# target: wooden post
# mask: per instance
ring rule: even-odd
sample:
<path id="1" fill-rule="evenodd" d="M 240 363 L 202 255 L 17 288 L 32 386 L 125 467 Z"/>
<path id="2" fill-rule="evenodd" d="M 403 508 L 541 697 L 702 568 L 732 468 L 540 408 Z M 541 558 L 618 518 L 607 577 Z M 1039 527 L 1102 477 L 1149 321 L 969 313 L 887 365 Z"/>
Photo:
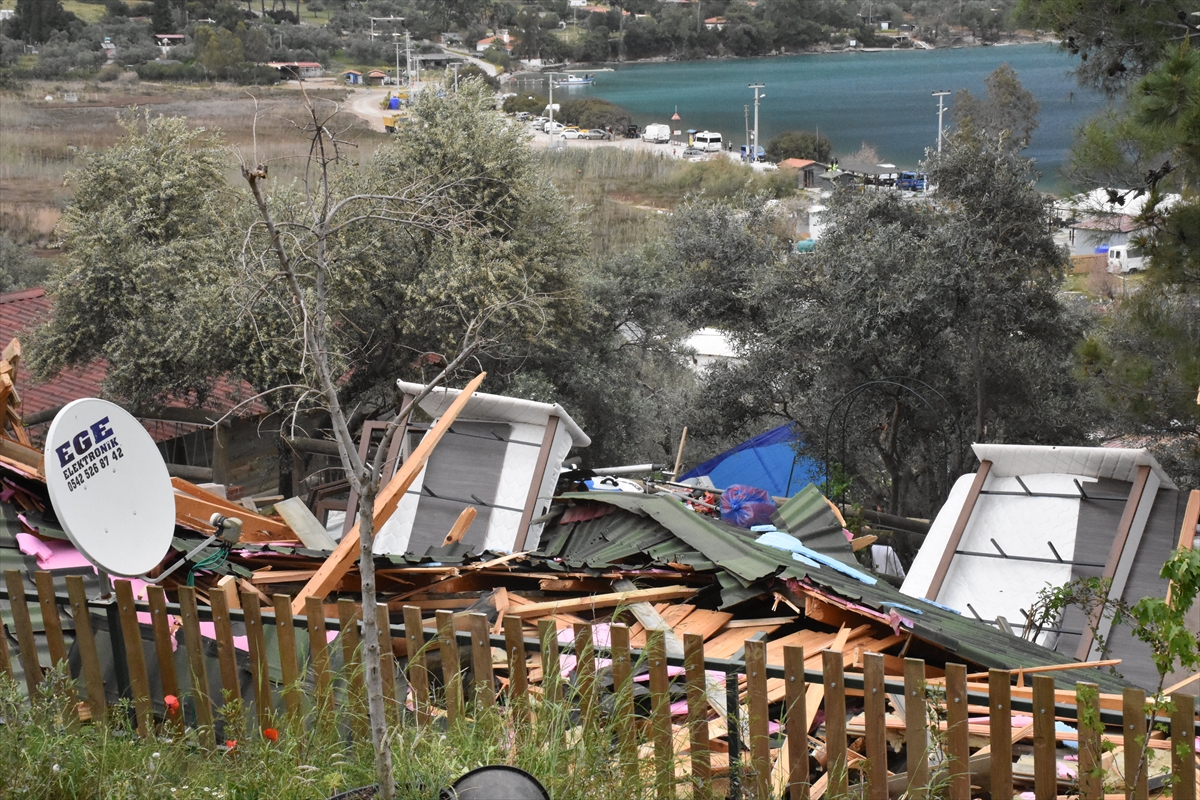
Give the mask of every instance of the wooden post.
<path id="1" fill-rule="evenodd" d="M 750 768 L 753 775 L 754 797 L 758 800 L 770 800 L 770 750 L 766 679 L 766 641 L 745 640 L 744 644 L 749 733 Z"/>
<path id="2" fill-rule="evenodd" d="M 629 627 L 623 624 L 612 624 L 610 628 L 614 702 L 614 714 L 618 740 L 618 746 L 623 776 L 628 783 L 636 782 L 638 776 L 637 745 L 634 727 L 635 711 L 632 688 L 632 670 Z"/>
<path id="3" fill-rule="evenodd" d="M 305 612 L 316 695 L 315 713 L 318 726 L 322 725 L 332 714 L 332 697 L 331 692 L 332 676 L 329 660 L 328 638 L 322 602 L 319 598 L 311 597 L 305 599 Z"/>
<path id="4" fill-rule="evenodd" d="M 237 672 L 236 659 L 232 636 L 231 622 L 228 611 L 227 598 L 225 592 L 215 591 L 210 593 L 210 597 L 222 684 L 222 688 L 228 699 L 241 700 L 241 695 Z"/>
<path id="5" fill-rule="evenodd" d="M 828 797 L 843 798 L 848 792 L 846 714 L 843 657 L 841 651 L 823 650 L 822 661 L 825 690 L 827 774 L 829 778 L 827 791 Z"/>
<path id="6" fill-rule="evenodd" d="M 436 617 L 445 691 L 445 707 L 448 723 L 453 724 L 462 716 L 463 697 L 459 650 L 455 630 L 454 613 L 448 610 L 437 610 Z"/>
<path id="7" fill-rule="evenodd" d="M 991 753 L 990 764 L 990 781 L 992 796 L 997 797 L 1009 798 L 1013 796 L 1012 762 L 1012 722 L 1010 697 L 1011 693 L 1010 672 L 991 668 L 989 672 L 989 726 Z"/>
<path id="8" fill-rule="evenodd" d="M 1148 800 L 1148 783 L 1146 751 L 1148 733 L 1144 690 L 1126 686 L 1123 693 L 1124 776 L 1126 784 L 1125 795 L 1128 800 Z"/>
<path id="9" fill-rule="evenodd" d="M 582 725 L 587 730 L 593 727 L 596 721 L 596 705 L 595 662 L 591 625 L 586 623 L 575 623 L 573 629 L 576 660 L 576 675 Z"/>
<path id="10" fill-rule="evenodd" d="M 360 636 L 358 621 L 361 610 L 355 602 L 347 598 L 340 598 L 337 604 L 344 669 L 343 668 L 352 721 L 351 727 L 356 737 L 366 737 L 369 724 L 367 717 L 368 712 L 364 688 L 364 679 L 361 659 Z"/>
<path id="11" fill-rule="evenodd" d="M 528 721 L 528 682 L 527 659 L 521 619 L 516 617 L 506 616 L 503 621 L 505 640 L 505 648 L 509 666 L 508 704 L 511 712 L 522 721 Z"/>
<path id="12" fill-rule="evenodd" d="M 139 734 L 145 737 L 153 736 L 153 710 L 149 689 L 149 683 L 144 652 L 131 583 L 127 580 L 117 580 L 115 584 L 118 608 L 129 670 Z"/>
<path id="13" fill-rule="evenodd" d="M 868 763 L 867 785 L 867 800 L 888 800 L 887 769 L 887 749 L 885 721 L 886 713 L 886 702 L 884 656 L 877 653 L 866 653 L 863 658 L 864 706 L 866 723 L 865 752 Z"/>
<path id="14" fill-rule="evenodd" d="M 83 578 L 79 575 L 66 576 L 65 582 L 72 607 L 72 615 L 74 620 L 76 644 L 79 652 L 93 723 L 99 723 L 105 721 L 106 711 L 106 700 L 104 683 L 88 606 Z M 6 644 L 0 643 L 0 648 L 6 649 Z"/>
<path id="15" fill-rule="evenodd" d="M 1036 800 L 1055 800 L 1057 793 L 1057 773 L 1055 723 L 1055 695 L 1053 678 L 1047 675 L 1037 674 L 1032 677 L 1033 701 L 1035 795 Z"/>
<path id="16" fill-rule="evenodd" d="M 385 708 L 385 720 L 394 725 L 399 723 L 399 709 L 397 701 L 396 673 L 388 608 L 385 603 L 376 603 L 376 621 L 381 677 Z"/>
<path id="17" fill-rule="evenodd" d="M 173 653 L 173 639 L 166 607 L 166 592 L 161 586 L 149 585 L 147 588 L 151 619 L 155 639 L 156 655 L 158 661 L 161 686 L 164 698 L 168 695 L 178 698 L 180 694 Z M 167 706 L 167 719 L 175 726 L 182 727 L 184 723 L 182 702 L 173 707 Z"/>
<path id="18" fill-rule="evenodd" d="M 199 627 L 199 618 L 194 587 L 182 586 L 178 591 L 185 645 L 188 655 L 190 678 L 194 707 L 197 720 L 205 731 L 203 738 L 208 746 L 215 746 L 214 718 L 211 702 L 202 640 Z"/>
<path id="19" fill-rule="evenodd" d="M 1171 774 L 1175 781 L 1172 786 L 1172 800 L 1197 800 L 1196 771 L 1196 761 L 1194 753 L 1194 723 L 1196 712 L 1196 696 L 1176 691 L 1170 696 L 1174 706 L 1171 715 L 1171 739 L 1172 765 Z M 1197 496 L 1198 492 L 1193 492 L 1193 500 Z"/>
<path id="20" fill-rule="evenodd" d="M 273 706 L 261 613 L 260 599 L 256 593 L 247 591 L 241 593 L 241 603 L 244 614 L 244 622 L 248 641 L 250 664 L 259 732 L 271 726 L 271 718 L 273 714 Z"/>
<path id="21" fill-rule="evenodd" d="M 34 576 L 48 649 L 50 656 L 52 668 L 57 667 L 60 662 L 67 660 L 67 653 L 61 625 L 61 620 L 57 605 L 53 583 L 53 579 L 49 572 L 37 571 Z"/>
<path id="22" fill-rule="evenodd" d="M 431 719 L 429 679 L 425 649 L 424 633 L 420 608 L 411 605 L 403 607 L 405 634 L 408 656 L 408 681 L 413 693 L 414 709 L 418 725 L 427 725 Z"/>
<path id="23" fill-rule="evenodd" d="M 474 700 L 480 707 L 489 708 L 495 705 L 494 676 L 490 641 L 490 625 L 486 615 L 481 613 L 472 613 L 469 617 L 471 640 L 473 677 L 472 694 Z"/>
<path id="24" fill-rule="evenodd" d="M 656 799 L 661 800 L 674 800 L 674 754 L 672 744 L 669 685 L 665 648 L 664 631 L 656 630 L 649 633 L 647 641 L 646 652 L 649 663 L 649 676 L 651 699 L 651 726 L 654 749 Z"/>
<path id="25" fill-rule="evenodd" d="M 0 674 L 7 675 L 10 679 L 14 677 L 11 661 L 8 649 L 7 636 L 7 627 L 0 616 Z"/>
<path id="26" fill-rule="evenodd" d="M 18 646 L 19 655 L 24 673 L 30 701 L 32 702 L 42 678 L 42 669 L 39 661 L 37 648 L 33 633 L 31 620 L 25 597 L 25 585 L 18 570 L 5 570 L 5 578 Z"/>
<path id="27" fill-rule="evenodd" d="M 710 800 L 713 796 L 712 775 L 707 716 L 706 679 L 704 664 L 704 638 L 698 633 L 684 633 L 684 639 L 689 738 L 691 758 L 692 795 L 695 800 Z"/>
<path id="28" fill-rule="evenodd" d="M 295 723 L 301 711 L 302 688 L 299 684 L 299 672 L 293 616 L 291 608 L 291 598 L 283 594 L 276 594 L 272 598 L 275 615 L 275 624 L 283 687 L 282 694 L 289 723 Z"/>
<path id="29" fill-rule="evenodd" d="M 926 800 L 928 793 L 929 773 L 927 751 L 927 716 L 925 666 L 923 660 L 906 658 L 904 665 L 905 699 L 905 739 L 907 758 L 908 788 L 910 800 Z"/>
<path id="30" fill-rule="evenodd" d="M 1101 761 L 1102 755 L 1101 739 L 1103 731 L 1103 726 L 1100 721 L 1099 688 L 1097 684 L 1080 682 L 1076 684 L 1076 702 L 1078 711 L 1079 795 L 1081 800 L 1101 800 L 1103 793 L 1102 783 L 1104 771 Z"/>
<path id="31" fill-rule="evenodd" d="M 557 701 L 560 697 L 561 677 L 557 628 L 553 620 L 549 619 L 541 619 L 538 623 L 538 632 L 541 649 L 542 681 L 543 697 L 549 701 Z"/>
<path id="32" fill-rule="evenodd" d="M 965 664 L 946 664 L 946 681 L 947 746 L 950 800 L 970 800 L 969 738 L 968 723 L 967 671 Z"/>

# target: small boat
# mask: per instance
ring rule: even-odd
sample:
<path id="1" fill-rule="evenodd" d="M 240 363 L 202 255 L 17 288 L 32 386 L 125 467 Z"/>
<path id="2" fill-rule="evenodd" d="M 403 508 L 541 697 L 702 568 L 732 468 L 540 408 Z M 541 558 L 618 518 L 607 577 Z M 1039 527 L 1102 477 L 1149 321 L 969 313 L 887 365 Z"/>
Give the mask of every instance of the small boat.
<path id="1" fill-rule="evenodd" d="M 554 87 L 565 87 L 590 85 L 594 83 L 594 77 L 590 74 L 581 75 L 571 74 L 567 74 L 566 78 L 554 79 Z"/>

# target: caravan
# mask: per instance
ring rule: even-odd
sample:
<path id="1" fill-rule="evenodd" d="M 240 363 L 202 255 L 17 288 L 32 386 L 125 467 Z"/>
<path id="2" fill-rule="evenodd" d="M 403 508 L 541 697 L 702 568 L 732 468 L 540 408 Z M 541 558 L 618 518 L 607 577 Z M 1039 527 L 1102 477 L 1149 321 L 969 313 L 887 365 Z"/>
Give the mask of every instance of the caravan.
<path id="1" fill-rule="evenodd" d="M 1145 257 L 1143 252 L 1140 248 L 1127 244 L 1110 246 L 1107 257 L 1107 268 L 1110 273 L 1123 274 L 1133 272 L 1139 272 L 1145 268 Z"/>

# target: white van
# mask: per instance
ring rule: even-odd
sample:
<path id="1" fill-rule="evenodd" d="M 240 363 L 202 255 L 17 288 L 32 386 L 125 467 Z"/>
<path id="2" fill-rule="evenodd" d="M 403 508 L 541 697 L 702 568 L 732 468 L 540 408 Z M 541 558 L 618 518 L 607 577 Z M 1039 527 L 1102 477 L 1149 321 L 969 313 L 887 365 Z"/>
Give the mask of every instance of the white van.
<path id="1" fill-rule="evenodd" d="M 1110 273 L 1122 274 L 1141 271 L 1145 268 L 1145 258 L 1143 252 L 1140 248 L 1128 244 L 1109 247 L 1107 258 L 1107 268 Z"/>
<path id="2" fill-rule="evenodd" d="M 723 148 L 722 136 L 719 132 L 702 131 L 694 135 L 693 142 L 693 146 L 697 149 L 708 152 L 720 152 Z"/>
<path id="3" fill-rule="evenodd" d="M 642 134 L 643 142 L 665 144 L 669 142 L 671 137 L 671 129 L 669 125 L 665 124 L 648 124 Z"/>

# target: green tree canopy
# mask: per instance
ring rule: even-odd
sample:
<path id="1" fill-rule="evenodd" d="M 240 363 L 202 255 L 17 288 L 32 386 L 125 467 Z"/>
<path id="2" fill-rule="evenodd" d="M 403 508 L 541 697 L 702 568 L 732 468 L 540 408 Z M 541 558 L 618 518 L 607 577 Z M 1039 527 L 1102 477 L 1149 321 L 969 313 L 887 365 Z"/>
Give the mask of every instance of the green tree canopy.
<path id="1" fill-rule="evenodd" d="M 985 99 L 976 98 L 968 89 L 962 89 L 955 94 L 951 106 L 951 120 L 960 128 L 972 128 L 981 135 L 993 138 L 1004 137 L 1010 146 L 1019 150 L 1027 147 L 1034 131 L 1039 123 L 1037 116 L 1041 105 L 1032 94 L 1022 86 L 1015 70 L 1005 62 L 985 78 L 987 95 Z"/>
<path id="2" fill-rule="evenodd" d="M 786 131 L 771 139 L 765 148 L 768 159 L 777 163 L 789 158 L 809 159 L 828 164 L 833 152 L 832 144 L 828 137 L 817 133 L 806 131 Z"/>

